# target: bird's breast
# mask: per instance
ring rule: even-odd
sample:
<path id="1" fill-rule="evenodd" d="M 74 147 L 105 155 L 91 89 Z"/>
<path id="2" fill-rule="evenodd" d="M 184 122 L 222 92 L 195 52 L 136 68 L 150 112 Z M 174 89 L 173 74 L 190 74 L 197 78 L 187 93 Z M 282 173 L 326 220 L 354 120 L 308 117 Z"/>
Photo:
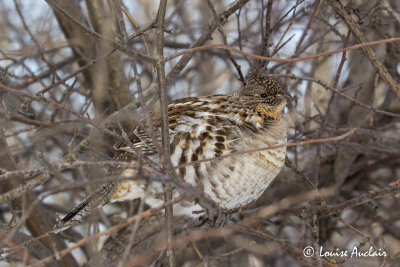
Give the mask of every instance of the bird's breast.
<path id="1" fill-rule="evenodd" d="M 234 209 L 245 205 L 259 198 L 268 186 L 279 173 L 285 161 L 286 147 L 284 146 L 286 142 L 286 128 L 283 121 L 271 126 L 270 124 L 269 128 L 251 137 L 247 136 L 240 136 L 237 146 L 237 151 L 245 153 L 229 157 L 222 159 L 209 168 L 205 168 L 207 171 L 201 180 L 204 188 L 204 192 L 224 209 Z"/>

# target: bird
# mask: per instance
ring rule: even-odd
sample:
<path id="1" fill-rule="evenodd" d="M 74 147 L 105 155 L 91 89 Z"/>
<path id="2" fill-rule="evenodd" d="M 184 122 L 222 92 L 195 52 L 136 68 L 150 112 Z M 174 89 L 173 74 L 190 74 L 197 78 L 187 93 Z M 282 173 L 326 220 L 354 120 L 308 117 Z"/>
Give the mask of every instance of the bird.
<path id="1" fill-rule="evenodd" d="M 284 89 L 278 82 L 264 75 L 250 75 L 238 93 L 183 98 L 171 102 L 168 106 L 168 113 L 170 148 L 170 160 L 173 166 L 184 165 L 175 171 L 182 181 L 191 185 L 217 204 L 221 210 L 232 210 L 241 208 L 258 199 L 282 169 L 285 160 L 287 139 L 286 134 L 287 128 L 283 113 L 287 101 Z M 163 184 L 159 182 L 142 179 L 128 179 L 138 173 L 136 169 L 118 167 L 111 168 L 108 174 L 118 174 L 127 179 L 103 184 L 56 224 L 55 228 L 65 227 L 82 221 L 93 210 L 109 203 L 132 200 L 140 198 L 152 208 L 164 204 Z M 127 139 L 117 142 L 114 147 L 116 151 L 115 159 L 121 161 L 137 161 L 140 154 L 154 164 L 160 164 L 159 154 L 153 138 L 161 140 L 161 129 L 160 110 L 155 110 L 149 119 L 143 119 L 129 135 Z M 173 206 L 174 215 L 181 215 L 193 218 L 197 218 L 206 212 L 201 205 L 192 201 L 181 201 Z M 276 145 L 283 145 L 277 148 L 246 153 L 238 153 Z M 173 195 L 178 196 L 180 191 L 174 190 Z M 149 129 L 154 132 L 152 137 Z M 203 159 L 215 159 L 207 161 Z"/>

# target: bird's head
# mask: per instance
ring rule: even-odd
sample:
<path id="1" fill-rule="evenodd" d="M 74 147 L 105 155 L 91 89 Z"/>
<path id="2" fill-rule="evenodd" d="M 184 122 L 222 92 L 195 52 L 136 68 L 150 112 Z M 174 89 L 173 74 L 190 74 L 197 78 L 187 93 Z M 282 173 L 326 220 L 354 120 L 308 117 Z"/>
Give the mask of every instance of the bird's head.
<path id="1" fill-rule="evenodd" d="M 263 116 L 268 117 L 275 119 L 280 118 L 283 110 L 286 104 L 286 96 L 284 90 L 281 85 L 277 82 L 265 76 L 256 75 L 248 78 L 239 95 L 246 98 L 250 98 L 253 105 L 257 112 L 260 112 Z"/>

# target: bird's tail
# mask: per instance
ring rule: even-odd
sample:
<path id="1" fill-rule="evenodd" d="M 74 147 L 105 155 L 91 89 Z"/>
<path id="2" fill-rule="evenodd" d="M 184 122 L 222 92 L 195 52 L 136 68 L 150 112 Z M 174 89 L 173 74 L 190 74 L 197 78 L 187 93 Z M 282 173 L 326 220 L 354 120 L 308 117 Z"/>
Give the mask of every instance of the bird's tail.
<path id="1" fill-rule="evenodd" d="M 55 232 L 59 232 L 64 230 L 77 223 L 79 223 L 89 215 L 91 211 L 100 207 L 110 202 L 110 197 L 112 193 L 116 188 L 116 183 L 108 183 L 103 185 L 97 190 L 91 194 L 81 203 L 70 212 L 54 226 Z"/>

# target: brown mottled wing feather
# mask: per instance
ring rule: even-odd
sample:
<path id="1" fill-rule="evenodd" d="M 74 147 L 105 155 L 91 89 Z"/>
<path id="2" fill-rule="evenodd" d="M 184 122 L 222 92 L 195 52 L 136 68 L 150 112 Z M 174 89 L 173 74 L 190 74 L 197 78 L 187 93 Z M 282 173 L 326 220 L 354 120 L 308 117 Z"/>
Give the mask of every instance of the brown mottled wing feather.
<path id="1" fill-rule="evenodd" d="M 142 155 L 153 155 L 157 153 L 157 150 L 155 146 L 152 141 L 152 139 L 147 132 L 143 130 L 140 126 L 137 126 L 134 131 L 130 134 L 129 139 L 130 143 L 124 141 L 120 141 L 115 144 L 114 147 L 117 152 L 117 156 L 119 155 L 118 151 L 128 152 L 137 156 L 139 149 Z M 157 132 L 154 137 L 160 142 L 160 136 Z"/>

